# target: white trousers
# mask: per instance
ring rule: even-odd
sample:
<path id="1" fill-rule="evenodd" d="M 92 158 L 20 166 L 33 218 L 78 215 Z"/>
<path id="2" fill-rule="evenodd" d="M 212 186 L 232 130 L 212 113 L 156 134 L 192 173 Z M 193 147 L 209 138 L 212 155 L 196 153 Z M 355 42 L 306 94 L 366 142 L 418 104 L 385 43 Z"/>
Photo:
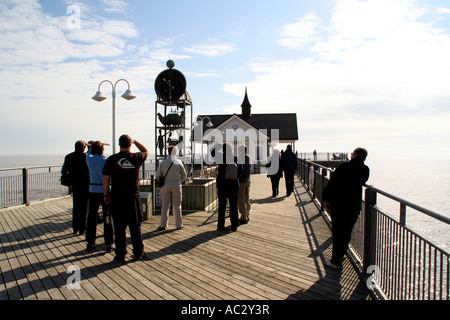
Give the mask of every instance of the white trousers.
<path id="1" fill-rule="evenodd" d="M 182 185 L 170 188 L 168 187 L 163 187 L 161 190 L 162 203 L 161 214 L 160 227 L 164 228 L 168 228 L 170 204 L 172 203 L 173 213 L 176 228 L 180 228 L 183 227 L 181 206 L 182 202 Z"/>

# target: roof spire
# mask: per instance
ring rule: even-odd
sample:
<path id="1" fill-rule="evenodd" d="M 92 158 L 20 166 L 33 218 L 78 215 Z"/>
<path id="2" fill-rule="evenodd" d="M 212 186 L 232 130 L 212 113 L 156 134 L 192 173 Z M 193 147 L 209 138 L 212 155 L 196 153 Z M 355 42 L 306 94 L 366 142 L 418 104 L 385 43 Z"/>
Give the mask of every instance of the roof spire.
<path id="1" fill-rule="evenodd" d="M 245 88 L 245 94 L 244 99 L 241 105 L 242 112 L 242 116 L 245 118 L 250 118 L 251 116 L 251 105 L 248 98 L 247 91 L 247 85 Z"/>

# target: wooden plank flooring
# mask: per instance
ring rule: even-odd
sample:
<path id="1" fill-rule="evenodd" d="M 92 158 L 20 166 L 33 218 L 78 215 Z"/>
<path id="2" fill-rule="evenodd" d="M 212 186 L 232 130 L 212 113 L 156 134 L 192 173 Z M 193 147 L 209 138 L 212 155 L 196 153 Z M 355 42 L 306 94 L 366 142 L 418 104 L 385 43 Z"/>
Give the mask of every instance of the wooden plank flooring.
<path id="1" fill-rule="evenodd" d="M 72 235 L 71 222 L 72 198 L 67 197 L 0 210 L 0 265 L 1 269 L 0 286 L 0 300 L 231 300 L 288 300 L 292 299 L 323 300 L 370 300 L 367 290 L 347 259 L 341 272 L 324 267 L 325 260 L 331 257 L 331 233 L 310 197 L 297 179 L 295 194 L 285 198 L 284 179 L 280 180 L 280 194 L 276 199 L 271 198 L 270 181 L 265 175 L 253 175 L 251 187 L 252 208 L 249 223 L 239 227 L 238 232 L 216 231 L 217 217 L 216 212 L 200 212 L 184 216 L 184 229 L 175 230 L 172 215 L 169 230 L 157 231 L 160 216 L 153 216 L 142 224 L 142 231 L 147 257 L 144 261 L 132 262 L 130 252 L 126 264 L 113 261 L 114 253 L 106 253 L 102 236 L 102 225 L 98 227 L 97 251 L 87 253 L 85 237 Z M 77 266 L 81 273 L 80 289 L 70 289 L 66 283 L 73 273 L 66 273 L 71 265 Z M 131 243 L 128 248 L 131 253 Z"/>

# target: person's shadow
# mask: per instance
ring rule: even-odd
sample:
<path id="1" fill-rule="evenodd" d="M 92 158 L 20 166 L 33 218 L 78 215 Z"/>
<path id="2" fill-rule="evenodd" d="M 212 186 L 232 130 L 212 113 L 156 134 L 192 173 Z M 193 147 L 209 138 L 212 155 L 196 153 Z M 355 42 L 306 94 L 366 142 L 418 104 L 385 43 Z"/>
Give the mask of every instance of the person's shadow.
<path id="1" fill-rule="evenodd" d="M 191 250 L 198 246 L 214 239 L 222 236 L 228 234 L 225 232 L 221 232 L 217 230 L 213 230 L 211 231 L 206 231 L 202 233 L 195 235 L 191 237 L 174 243 L 170 245 L 155 252 L 147 252 L 147 260 L 151 260 L 158 259 L 165 256 L 170 255 L 182 254 Z M 164 231 L 164 233 L 170 232 L 173 230 L 167 230 L 169 231 Z"/>

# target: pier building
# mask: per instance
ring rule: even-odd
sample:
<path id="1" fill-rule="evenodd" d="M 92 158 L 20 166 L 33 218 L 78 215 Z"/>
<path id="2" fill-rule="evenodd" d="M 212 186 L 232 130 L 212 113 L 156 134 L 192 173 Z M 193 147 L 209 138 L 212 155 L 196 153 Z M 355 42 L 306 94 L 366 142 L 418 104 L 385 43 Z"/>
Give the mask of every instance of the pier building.
<path id="1" fill-rule="evenodd" d="M 251 104 L 248 97 L 248 92 L 246 87 L 240 114 L 221 114 L 199 115 L 199 118 L 207 118 L 211 121 L 208 123 L 203 122 L 203 139 L 198 135 L 194 135 L 194 141 L 208 144 L 213 143 L 217 135 L 223 136 L 225 141 L 234 140 L 236 145 L 245 144 L 249 149 L 250 154 L 256 155 L 255 160 L 260 160 L 271 154 L 275 145 L 281 143 L 290 143 L 295 149 L 295 142 L 298 141 L 298 134 L 297 113 L 253 113 Z"/>

